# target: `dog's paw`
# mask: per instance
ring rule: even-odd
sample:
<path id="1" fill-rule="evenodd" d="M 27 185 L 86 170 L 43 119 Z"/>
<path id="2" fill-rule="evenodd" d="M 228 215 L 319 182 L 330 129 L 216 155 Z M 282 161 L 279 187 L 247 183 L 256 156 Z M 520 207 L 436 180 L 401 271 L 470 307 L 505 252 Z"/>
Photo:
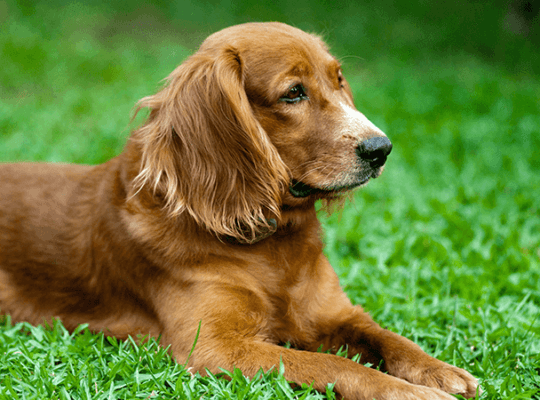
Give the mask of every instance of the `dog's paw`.
<path id="1" fill-rule="evenodd" d="M 400 390 L 399 392 L 393 393 L 388 397 L 385 397 L 385 399 L 390 400 L 457 400 L 452 396 L 439 389 L 411 384 L 411 388 L 407 390 Z"/>
<path id="2" fill-rule="evenodd" d="M 418 385 L 407 382 L 403 380 L 394 378 L 395 380 L 388 383 L 379 393 L 372 397 L 369 397 L 379 400 L 454 400 L 456 398 L 437 388 Z"/>
<path id="3" fill-rule="evenodd" d="M 337 393 L 346 399 L 365 400 L 455 400 L 455 397 L 436 387 L 429 387 L 417 384 L 411 383 L 403 379 L 376 371 L 369 372 L 359 377 L 354 377 L 359 380 L 354 384 L 354 378 L 338 381 L 335 388 Z"/>
<path id="4" fill-rule="evenodd" d="M 449 393 L 458 394 L 466 398 L 474 398 L 478 389 L 481 394 L 481 390 L 478 387 L 478 380 L 468 372 L 460 368 L 439 361 L 438 365 L 428 367 L 420 373 L 420 381 L 416 383 L 427 386 L 439 388 Z"/>
<path id="5" fill-rule="evenodd" d="M 466 398 L 474 398 L 477 392 L 481 393 L 477 379 L 468 372 L 460 368 L 448 364 L 436 359 L 431 358 L 430 362 L 417 365 L 411 367 L 404 373 L 400 377 L 408 381 L 417 385 L 421 385 L 439 389 L 447 393 L 458 394 Z"/>

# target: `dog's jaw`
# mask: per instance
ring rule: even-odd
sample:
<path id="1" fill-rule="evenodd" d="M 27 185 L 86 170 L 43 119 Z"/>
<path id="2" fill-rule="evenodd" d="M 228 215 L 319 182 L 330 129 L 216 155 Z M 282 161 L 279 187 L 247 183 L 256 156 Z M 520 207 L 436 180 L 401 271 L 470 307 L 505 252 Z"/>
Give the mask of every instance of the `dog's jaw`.
<path id="1" fill-rule="evenodd" d="M 357 188 L 361 186 L 365 186 L 368 182 L 370 178 L 368 177 L 367 179 L 345 186 L 340 187 L 324 188 L 319 188 L 313 187 L 305 183 L 293 179 L 292 183 L 289 187 L 289 191 L 292 196 L 296 198 L 304 198 L 313 195 L 317 195 L 323 197 L 330 196 L 334 197 L 335 195 L 349 191 Z"/>

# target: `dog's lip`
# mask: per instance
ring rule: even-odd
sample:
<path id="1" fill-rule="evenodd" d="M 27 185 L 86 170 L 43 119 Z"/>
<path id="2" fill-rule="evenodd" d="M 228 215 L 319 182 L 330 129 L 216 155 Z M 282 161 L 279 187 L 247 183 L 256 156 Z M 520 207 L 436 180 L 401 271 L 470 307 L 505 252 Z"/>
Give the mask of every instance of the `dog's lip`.
<path id="1" fill-rule="evenodd" d="M 293 179 L 291 184 L 289 187 L 289 191 L 293 197 L 300 198 L 308 197 L 308 196 L 316 194 L 327 194 L 325 195 L 336 193 L 348 191 L 367 183 L 371 177 L 371 175 L 365 179 L 361 181 L 356 182 L 352 184 L 334 187 L 320 188 L 314 187 L 300 181 Z"/>

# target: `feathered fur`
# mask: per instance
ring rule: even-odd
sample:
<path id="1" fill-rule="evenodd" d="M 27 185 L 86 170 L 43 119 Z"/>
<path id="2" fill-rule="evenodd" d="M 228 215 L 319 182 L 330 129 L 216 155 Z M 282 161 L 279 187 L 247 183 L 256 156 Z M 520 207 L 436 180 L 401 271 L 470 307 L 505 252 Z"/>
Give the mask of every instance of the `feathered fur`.
<path id="1" fill-rule="evenodd" d="M 209 37 L 195 54 L 174 70 L 161 91 L 140 101 L 135 110 L 150 109 L 145 125 L 133 132 L 122 154 L 98 166 L 25 163 L 0 165 L 0 310 L 15 320 L 39 324 L 58 317 L 70 331 L 85 322 L 91 329 L 121 338 L 142 333 L 161 338 L 161 345 L 169 346 L 174 358 L 190 367 L 202 373 L 238 367 L 249 377 L 283 364 L 286 379 L 325 391 L 329 383 L 335 383 L 334 390 L 348 399 L 394 399 L 452 400 L 448 392 L 474 397 L 478 383 L 469 373 L 430 357 L 411 341 L 377 325 L 360 306 L 353 306 L 339 286 L 338 278 L 325 256 L 315 208 L 316 200 L 334 201 L 380 175 L 393 145 L 379 129 L 354 107 L 352 93 L 339 64 L 319 38 L 281 23 L 263 23 L 232 26 Z M 332 354 L 345 345 L 350 355 L 361 354 L 361 361 L 380 366 L 387 374 Z M 194 351 L 190 354 L 199 326 L 200 332 Z M 320 346 L 330 354 L 315 352 Z M 279 346 L 289 341 L 293 348 Z"/>

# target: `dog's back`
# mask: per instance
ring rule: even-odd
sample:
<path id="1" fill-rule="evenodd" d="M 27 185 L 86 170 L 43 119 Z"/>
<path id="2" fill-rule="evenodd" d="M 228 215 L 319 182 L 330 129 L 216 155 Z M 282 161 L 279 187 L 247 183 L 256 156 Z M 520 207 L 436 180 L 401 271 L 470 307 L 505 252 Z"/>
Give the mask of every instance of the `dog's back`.
<path id="1" fill-rule="evenodd" d="M 43 295 L 50 292 L 51 285 L 56 284 L 49 279 L 60 270 L 65 268 L 72 249 L 72 237 L 66 233 L 73 232 L 71 213 L 76 212 L 70 205 L 74 198 L 80 197 L 82 179 L 93 168 L 88 166 L 36 163 L 20 163 L 18 164 L 0 164 L 0 309 L 4 312 L 12 311 L 14 318 L 20 317 L 33 320 L 32 316 L 38 317 L 36 307 Z M 27 288 L 39 288 L 44 290 L 31 290 Z M 13 306 L 14 301 L 18 301 L 18 307 Z M 26 307 L 20 307 L 21 303 L 26 303 Z M 36 299 L 35 293 L 41 293 Z"/>
<path id="2" fill-rule="evenodd" d="M 80 286 L 74 284 L 79 274 L 91 259 L 87 246 L 91 232 L 90 210 L 96 207 L 96 186 L 89 183 L 95 180 L 94 174 L 101 175 L 95 166 L 37 163 L 19 163 L 15 164 L 0 164 L 0 312 L 11 314 L 14 320 L 25 320 L 35 323 L 40 323 L 51 317 L 51 307 L 58 310 L 68 305 L 65 301 L 74 290 L 81 290 Z M 61 298 L 56 298 L 60 292 L 58 286 L 72 287 Z M 39 311 L 46 306 L 46 312 Z"/>
<path id="3" fill-rule="evenodd" d="M 30 257 L 39 257 L 34 261 L 42 263 L 49 263 L 48 254 L 51 246 L 63 240 L 66 230 L 66 226 L 69 222 L 70 203 L 75 198 L 81 196 L 81 182 L 86 174 L 91 170 L 90 166 L 35 163 L 21 163 L 19 164 L 0 164 L 0 268 L 4 268 L 22 260 L 26 260 Z M 53 253 L 58 264 L 58 253 L 56 249 Z"/>
<path id="4" fill-rule="evenodd" d="M 56 226 L 64 224 L 64 216 L 71 197 L 77 195 L 80 183 L 84 176 L 91 170 L 91 166 L 39 163 L 19 163 L 15 164 L 0 164 L 0 186 L 1 190 L 0 201 L 0 243 L 4 244 L 0 249 L 0 257 L 9 250 L 4 247 L 7 240 L 13 241 L 12 245 L 27 242 L 36 242 L 24 239 L 30 235 L 36 236 L 38 231 L 40 240 L 47 239 L 54 240 Z"/>

